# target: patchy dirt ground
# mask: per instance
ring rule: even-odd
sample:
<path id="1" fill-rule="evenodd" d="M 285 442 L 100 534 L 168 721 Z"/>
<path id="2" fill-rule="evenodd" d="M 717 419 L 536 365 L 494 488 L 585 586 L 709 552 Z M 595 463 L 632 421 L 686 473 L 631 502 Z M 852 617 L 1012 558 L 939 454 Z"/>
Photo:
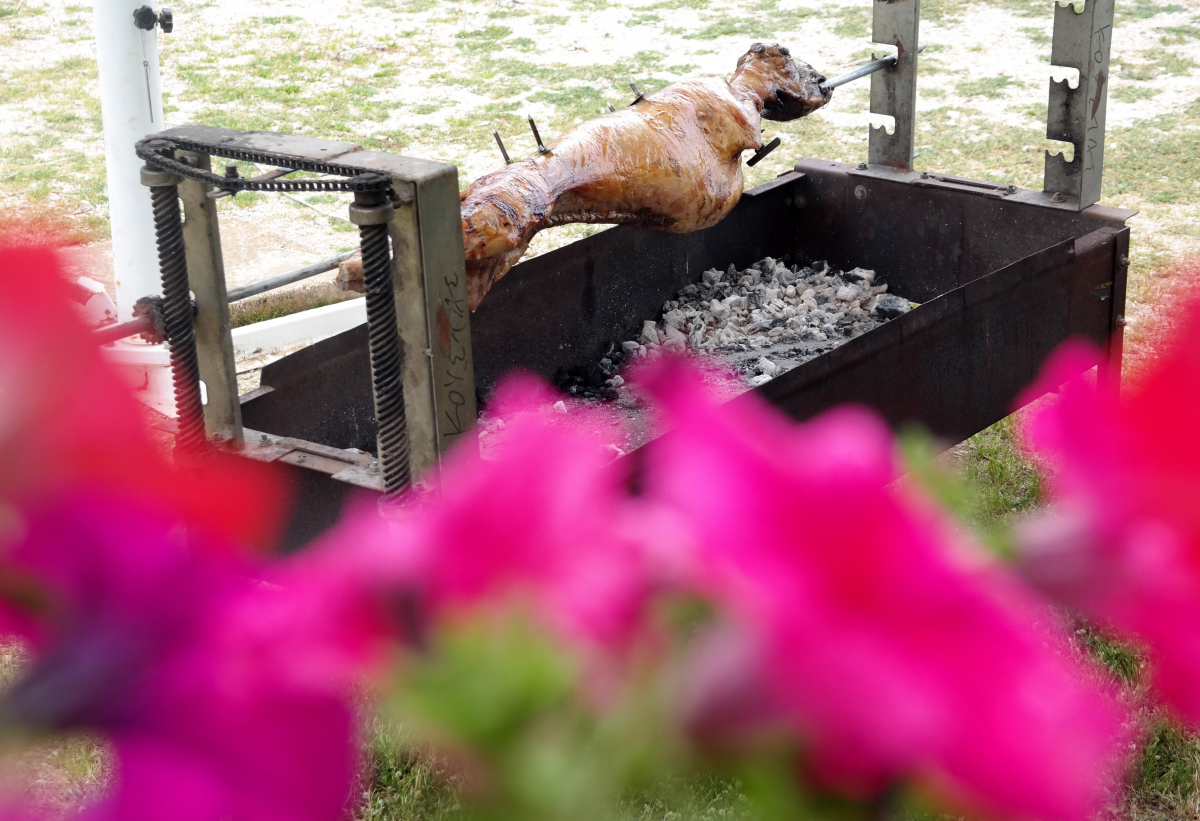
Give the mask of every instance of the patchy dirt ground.
<path id="1" fill-rule="evenodd" d="M 532 114 L 547 135 L 597 113 L 607 103 L 628 103 L 628 79 L 649 90 L 695 74 L 730 74 L 737 58 L 754 39 L 777 40 L 831 76 L 886 50 L 869 40 L 870 3 L 865 0 L 566 0 L 348 0 L 337 5 L 313 0 L 178 0 L 175 33 L 162 36 L 162 66 L 169 123 L 197 122 L 246 129 L 266 129 L 338 139 L 458 164 L 462 185 L 502 163 L 490 135 L 497 128 L 515 155 L 534 147 L 523 118 Z M 1053 0 L 928 0 L 923 5 L 918 167 L 1034 187 L 1040 184 Z M 1119 0 L 1115 38 L 1105 201 L 1143 211 L 1134 223 L 1136 246 L 1133 297 L 1143 304 L 1154 290 L 1153 278 L 1169 261 L 1200 247 L 1200 149 L 1200 2 Z M 101 132 L 90 7 L 59 0 L 0 0 L 0 209 L 49 208 L 69 214 L 102 243 L 107 231 Z M 299 201 L 278 196 L 244 195 L 221 206 L 229 282 L 236 285 L 319 258 L 356 242 L 349 225 L 328 215 L 344 214 L 345 198 L 318 194 Z M 806 120 L 773 127 L 785 145 L 747 175 L 749 185 L 772 178 L 802 155 L 856 161 L 866 156 L 867 83 L 841 88 L 829 108 Z M 534 254 L 599 229 L 574 225 L 543 233 L 534 243 Z M 102 272 L 107 250 L 100 244 L 84 254 Z"/>

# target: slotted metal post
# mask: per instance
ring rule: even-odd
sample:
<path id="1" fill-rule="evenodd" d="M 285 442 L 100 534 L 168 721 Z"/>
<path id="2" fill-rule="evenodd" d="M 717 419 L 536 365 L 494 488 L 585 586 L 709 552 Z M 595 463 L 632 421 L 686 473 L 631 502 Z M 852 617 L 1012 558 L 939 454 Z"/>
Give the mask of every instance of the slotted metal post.
<path id="1" fill-rule="evenodd" d="M 1066 79 L 1050 84 L 1046 138 L 1071 143 L 1074 147 L 1074 158 L 1068 163 L 1063 153 L 1045 153 L 1044 191 L 1056 202 L 1080 211 L 1098 202 L 1101 195 L 1107 98 L 1114 9 L 1114 0 L 1087 0 L 1082 12 L 1077 13 L 1072 5 L 1054 5 L 1054 24 L 1051 62 L 1053 66 L 1078 69 L 1080 76 L 1077 87 L 1072 89 Z"/>
<path id="2" fill-rule="evenodd" d="M 179 196 L 183 203 L 185 219 L 183 229 L 189 285 L 196 299 L 195 335 L 199 373 L 207 394 L 203 412 L 206 432 L 216 442 L 231 442 L 239 448 L 244 441 L 229 309 L 217 212 L 217 201 L 209 195 L 212 185 L 195 180 L 183 179 L 179 185 Z M 209 171 L 211 167 L 210 155 L 194 152 L 181 152 L 181 159 L 199 170 Z"/>
<path id="3" fill-rule="evenodd" d="M 920 0 L 873 0 L 873 42 L 896 46 L 898 52 L 896 66 L 873 73 L 871 82 L 870 113 L 894 117 L 895 124 L 893 133 L 889 135 L 884 127 L 870 127 L 868 160 L 870 164 L 911 171 L 915 142 L 915 117 L 920 5 Z"/>

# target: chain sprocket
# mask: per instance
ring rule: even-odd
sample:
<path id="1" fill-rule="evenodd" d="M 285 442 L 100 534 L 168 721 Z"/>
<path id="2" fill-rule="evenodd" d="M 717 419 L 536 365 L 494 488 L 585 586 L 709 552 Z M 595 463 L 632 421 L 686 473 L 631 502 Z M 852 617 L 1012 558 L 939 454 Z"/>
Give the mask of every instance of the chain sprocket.
<path id="1" fill-rule="evenodd" d="M 152 167 L 235 193 L 246 191 L 287 192 L 340 191 L 362 192 L 386 191 L 392 187 L 392 176 L 386 172 L 368 171 L 354 167 L 223 146 L 211 145 L 191 140 L 176 138 L 150 137 L 136 143 L 136 155 Z M 255 180 L 239 177 L 226 177 L 188 165 L 173 156 L 175 150 L 190 151 L 235 160 L 314 173 L 340 176 L 347 179 Z"/>

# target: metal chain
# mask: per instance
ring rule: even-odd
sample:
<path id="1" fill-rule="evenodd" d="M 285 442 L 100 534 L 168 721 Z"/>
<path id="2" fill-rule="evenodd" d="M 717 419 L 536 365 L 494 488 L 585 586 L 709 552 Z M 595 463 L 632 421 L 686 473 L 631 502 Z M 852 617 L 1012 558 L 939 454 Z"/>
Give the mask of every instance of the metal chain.
<path id="1" fill-rule="evenodd" d="M 138 142 L 136 146 L 137 155 L 152 167 L 232 192 L 253 191 L 282 192 L 343 191 L 361 192 L 386 191 L 392 186 L 392 176 L 386 172 L 368 171 L 353 167 L 289 157 L 262 152 L 211 145 L 186 139 L 151 137 Z M 292 180 L 256 180 L 223 176 L 193 167 L 171 156 L 174 150 L 192 151 L 219 157 L 315 173 L 337 175 L 348 179 Z"/>

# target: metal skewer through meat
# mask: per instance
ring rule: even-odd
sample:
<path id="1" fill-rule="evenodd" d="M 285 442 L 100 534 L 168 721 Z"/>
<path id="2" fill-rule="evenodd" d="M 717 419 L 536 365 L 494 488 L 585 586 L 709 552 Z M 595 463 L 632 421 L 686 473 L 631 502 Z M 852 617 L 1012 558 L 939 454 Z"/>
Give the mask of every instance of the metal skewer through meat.
<path id="1" fill-rule="evenodd" d="M 632 105 L 583 123 L 546 144 L 545 151 L 481 177 L 461 193 L 461 209 L 470 309 L 476 309 L 490 288 L 518 262 L 536 233 L 551 226 L 573 223 L 635 224 L 683 234 L 718 223 L 739 202 L 743 189 L 742 152 L 762 148 L 761 119 L 791 121 L 817 110 L 829 101 L 833 90 L 820 86 L 826 79 L 808 65 L 791 57 L 787 48 L 757 42 L 739 60 L 732 80 L 709 76 L 682 81 L 653 94 L 638 97 Z M 358 260 L 344 264 L 338 281 L 360 279 Z"/>

